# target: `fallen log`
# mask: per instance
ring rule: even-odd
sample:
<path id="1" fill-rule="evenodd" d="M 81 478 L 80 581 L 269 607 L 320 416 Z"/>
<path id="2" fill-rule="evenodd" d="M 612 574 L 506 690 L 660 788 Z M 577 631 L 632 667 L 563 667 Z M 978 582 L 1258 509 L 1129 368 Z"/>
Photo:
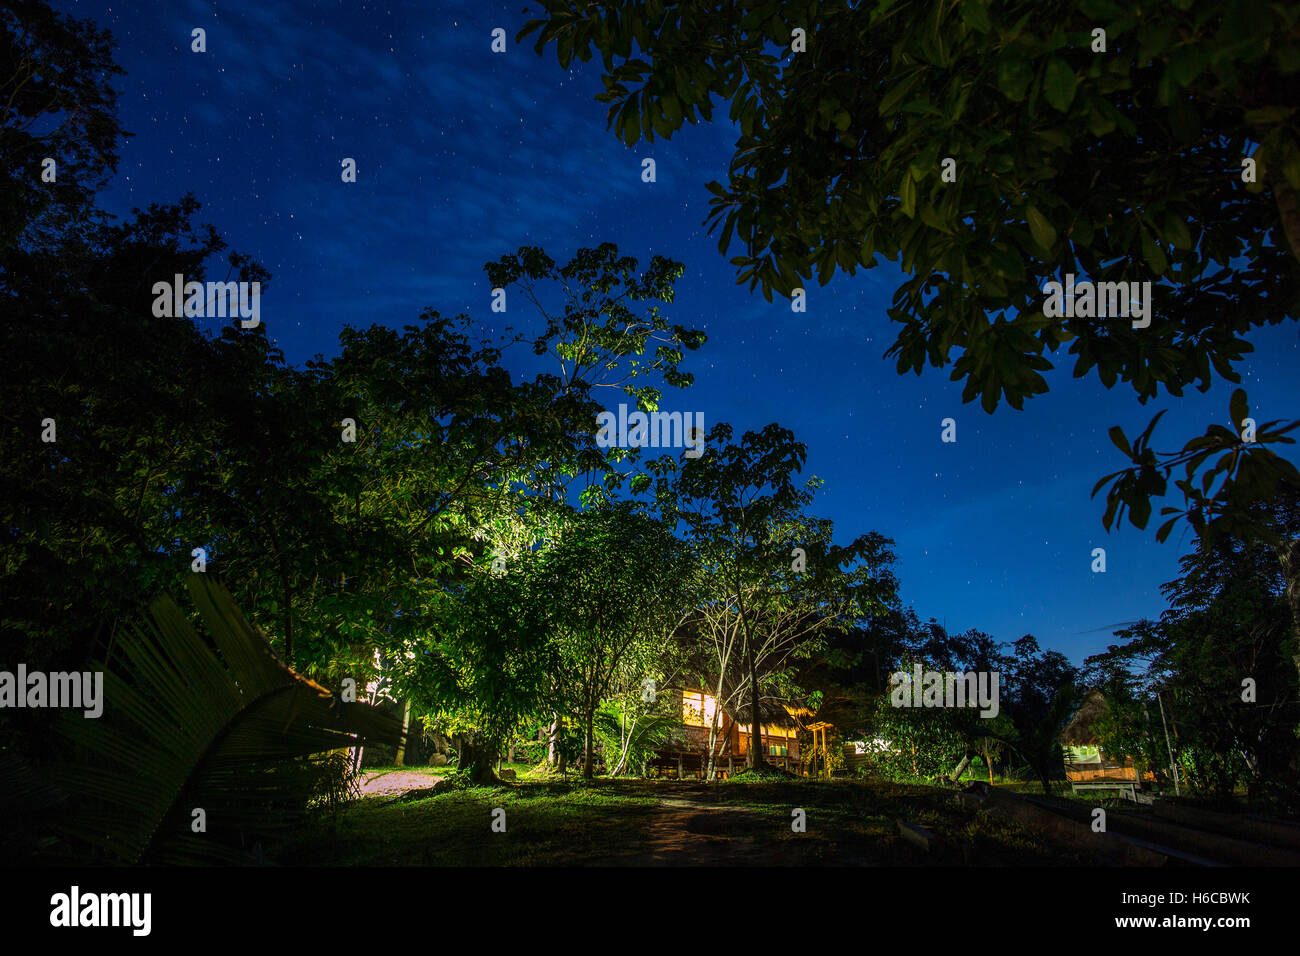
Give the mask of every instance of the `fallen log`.
<path id="1" fill-rule="evenodd" d="M 1113 865 L 1134 866 L 1163 866 L 1168 862 L 1169 856 L 1152 847 L 1134 843 L 1109 832 L 1095 833 L 1088 823 L 1074 819 L 1009 792 L 990 787 L 987 783 L 975 782 L 964 792 L 970 796 L 967 803 L 1048 835 L 1060 842 L 1086 853 L 1100 857 L 1104 861 Z"/>
<path id="2" fill-rule="evenodd" d="M 896 825 L 900 836 L 906 841 L 918 847 L 928 853 L 939 848 L 941 844 L 941 840 L 938 834 L 928 828 L 897 818 Z"/>
<path id="3" fill-rule="evenodd" d="M 1300 852 L 1300 826 L 1282 821 L 1274 821 L 1251 816 L 1239 816 L 1191 807 L 1167 800 L 1157 800 L 1153 807 L 1155 815 L 1170 821 L 1273 846 L 1279 848 Z"/>

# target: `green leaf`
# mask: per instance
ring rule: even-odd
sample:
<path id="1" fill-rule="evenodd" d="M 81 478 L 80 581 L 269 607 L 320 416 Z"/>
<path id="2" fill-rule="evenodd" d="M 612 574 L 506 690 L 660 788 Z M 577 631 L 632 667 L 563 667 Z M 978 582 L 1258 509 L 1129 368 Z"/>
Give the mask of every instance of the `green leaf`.
<path id="1" fill-rule="evenodd" d="M 1029 228 L 1036 243 L 1049 255 L 1056 241 L 1056 230 L 1037 208 L 1031 204 L 1026 207 L 1026 215 Z"/>
<path id="2" fill-rule="evenodd" d="M 1094 236 L 1094 228 L 1091 219 L 1081 216 L 1075 223 L 1071 231 L 1070 240 L 1085 249 L 1091 246 Z"/>
<path id="3" fill-rule="evenodd" d="M 1157 542 L 1162 543 L 1167 539 L 1174 526 L 1181 519 L 1181 514 L 1164 522 L 1157 531 L 1156 536 Z"/>
<path id="4" fill-rule="evenodd" d="M 897 111 L 898 107 L 909 94 L 921 77 L 921 73 L 914 73 L 896 84 L 881 98 L 878 109 L 879 113 L 882 117 L 888 116 Z"/>
<path id="5" fill-rule="evenodd" d="M 1107 507 L 1103 517 L 1103 525 L 1109 531 L 1111 527 L 1121 500 L 1117 492 L 1113 490 L 1108 494 L 1107 501 Z"/>
<path id="6" fill-rule="evenodd" d="M 991 25 L 986 8 L 982 0 L 966 0 L 960 7 L 963 23 L 969 28 L 982 33 L 989 33 Z"/>
<path id="7" fill-rule="evenodd" d="M 1090 498 L 1095 497 L 1099 490 L 1109 481 L 1124 473 L 1123 471 L 1103 476 L 1095 485 L 1090 494 Z"/>
<path id="8" fill-rule="evenodd" d="M 1042 130 L 1036 131 L 1034 135 L 1058 148 L 1062 150 L 1068 150 L 1071 145 L 1070 137 L 1065 130 L 1057 128 Z"/>
<path id="9" fill-rule="evenodd" d="M 1244 122 L 1251 125 L 1270 125 L 1285 122 L 1295 111 L 1293 107 L 1275 106 L 1268 106 L 1246 111 L 1243 115 Z"/>
<path id="10" fill-rule="evenodd" d="M 1144 494 L 1137 493 L 1129 502 L 1130 510 L 1129 516 L 1131 524 L 1140 529 L 1144 529 L 1150 517 L 1152 508 L 1149 497 Z"/>
<path id="11" fill-rule="evenodd" d="M 1191 234 L 1182 218 L 1172 213 L 1167 213 L 1165 220 L 1164 236 L 1177 249 L 1184 251 L 1190 250 L 1193 245 Z"/>
<path id="12" fill-rule="evenodd" d="M 1063 59 L 1054 56 L 1049 61 L 1046 68 L 1044 80 L 1044 95 L 1049 104 L 1061 112 L 1067 112 L 1074 97 L 1076 82 L 1075 73 Z"/>
<path id="13" fill-rule="evenodd" d="M 1029 61 L 1018 53 L 1005 54 L 999 59 L 997 71 L 997 85 L 1002 94 L 1014 102 L 1019 102 L 1024 99 L 1029 85 L 1033 78 L 1033 69 Z"/>
<path id="14" fill-rule="evenodd" d="M 906 216 L 913 219 L 915 215 L 916 191 L 916 185 L 912 177 L 910 171 L 904 175 L 900 193 L 901 209 Z"/>
<path id="15" fill-rule="evenodd" d="M 281 762 L 367 742 L 396 746 L 402 735 L 401 723 L 365 704 L 338 701 L 327 690 L 297 675 L 275 657 L 263 634 L 248 622 L 225 589 L 200 573 L 188 576 L 189 591 L 209 634 L 202 637 L 170 597 L 153 601 L 147 619 L 124 620 L 114 635 L 113 658 L 103 666 L 105 696 L 114 704 L 103 720 L 67 719 L 58 727 L 67 744 L 84 746 L 98 756 L 95 773 L 70 760 L 50 767 L 51 779 L 77 796 L 82 808 L 66 827 L 122 862 L 196 863 L 238 856 L 238 852 L 216 840 L 193 841 L 188 825 L 190 806 L 225 806 L 223 822 L 249 833 L 267 833 L 293 819 L 289 808 L 309 797 L 310 784 L 302 776 L 268 772 Z"/>
<path id="16" fill-rule="evenodd" d="M 627 146 L 635 145 L 640 137 L 640 118 L 637 110 L 635 97 L 629 97 L 620 114 L 619 121 L 619 131 L 622 139 Z"/>
<path id="17" fill-rule="evenodd" d="M 1146 428 L 1136 440 L 1135 447 L 1140 450 L 1145 450 L 1148 442 L 1162 416 L 1167 413 L 1168 409 L 1162 409 L 1153 417 Z"/>
<path id="18" fill-rule="evenodd" d="M 665 117 L 674 128 L 679 125 L 682 120 L 683 114 L 681 102 L 677 97 L 670 94 L 665 94 L 662 99 L 661 103 Z"/>
<path id="19" fill-rule="evenodd" d="M 1300 189 L 1300 150 L 1292 149 L 1282 162 L 1281 169 L 1284 176 L 1293 189 Z"/>
<path id="20" fill-rule="evenodd" d="M 1133 453 L 1129 442 L 1120 426 L 1116 425 L 1109 429 L 1109 435 L 1113 443 L 1129 458 L 1133 458 Z"/>
<path id="21" fill-rule="evenodd" d="M 1163 275 L 1168 268 L 1168 262 L 1165 252 L 1147 229 L 1142 229 L 1141 240 L 1143 256 L 1155 275 Z"/>
<path id="22" fill-rule="evenodd" d="M 1113 118 L 1096 109 L 1092 109 L 1089 114 L 1089 128 L 1093 135 L 1099 137 L 1105 136 L 1114 130 L 1116 124 Z"/>
<path id="23" fill-rule="evenodd" d="M 935 210 L 933 206 L 928 203 L 922 206 L 920 215 L 923 222 L 931 227 L 946 233 L 950 232 L 949 228 L 939 213 Z"/>
<path id="24" fill-rule="evenodd" d="M 1174 52 L 1170 59 L 1168 69 L 1175 82 L 1182 86 L 1187 86 L 1204 70 L 1209 58 L 1204 49 L 1191 46 L 1183 46 Z"/>
<path id="25" fill-rule="evenodd" d="M 1230 416 L 1235 428 L 1241 428 L 1242 421 L 1249 416 L 1247 394 L 1244 389 L 1239 388 L 1233 391 L 1230 401 Z"/>

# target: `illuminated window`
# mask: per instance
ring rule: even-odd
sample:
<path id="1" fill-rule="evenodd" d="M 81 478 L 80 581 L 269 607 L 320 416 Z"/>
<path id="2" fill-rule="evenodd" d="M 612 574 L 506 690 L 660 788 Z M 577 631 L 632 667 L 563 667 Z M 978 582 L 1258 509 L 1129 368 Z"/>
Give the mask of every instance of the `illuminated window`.
<path id="1" fill-rule="evenodd" d="M 1083 746 L 1071 746 L 1067 747 L 1069 756 L 1068 762 L 1075 764 L 1084 764 L 1095 763 L 1100 764 L 1102 761 L 1100 752 L 1098 747 L 1094 745 L 1085 745 Z"/>
<path id="2" fill-rule="evenodd" d="M 704 727 L 711 726 L 716 712 L 716 702 L 714 698 L 699 691 L 683 691 L 682 718 L 684 723 L 691 726 Z"/>
<path id="3" fill-rule="evenodd" d="M 775 756 L 788 756 L 788 745 L 770 744 L 770 755 Z"/>
<path id="4" fill-rule="evenodd" d="M 760 732 L 762 735 L 787 739 L 792 736 L 788 729 L 780 726 L 770 725 L 760 725 Z M 737 724 L 741 734 L 749 734 L 749 725 L 745 724 Z"/>

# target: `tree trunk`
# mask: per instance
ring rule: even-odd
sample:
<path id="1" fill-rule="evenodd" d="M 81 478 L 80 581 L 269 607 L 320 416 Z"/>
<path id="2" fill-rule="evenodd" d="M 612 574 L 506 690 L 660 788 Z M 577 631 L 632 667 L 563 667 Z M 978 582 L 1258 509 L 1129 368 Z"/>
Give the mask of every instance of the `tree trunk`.
<path id="1" fill-rule="evenodd" d="M 611 776 L 618 776 L 626 764 L 638 719 L 635 715 L 631 727 L 627 728 L 622 750 L 619 761 Z"/>
<path id="2" fill-rule="evenodd" d="M 459 753 L 458 762 L 458 769 L 465 773 L 471 782 L 477 784 L 494 784 L 499 782 L 494 770 L 500 749 L 499 742 L 489 741 L 479 738 L 477 734 L 459 735 L 457 747 Z"/>
<path id="3" fill-rule="evenodd" d="M 955 783 L 959 782 L 962 775 L 970 764 L 973 756 L 967 752 L 963 757 L 950 776 L 950 780 Z"/>
<path id="4" fill-rule="evenodd" d="M 1046 796 L 1051 796 L 1052 793 L 1049 776 L 1052 761 L 1050 757 L 1051 751 L 1050 749 L 1047 757 L 1040 753 L 1035 761 L 1035 770 L 1038 775 Z"/>
<path id="5" fill-rule="evenodd" d="M 716 778 L 716 765 L 715 758 L 719 730 L 717 712 L 715 704 L 715 714 L 709 728 L 709 733 L 707 741 L 707 752 L 705 770 L 705 776 L 707 780 L 712 781 Z"/>
<path id="6" fill-rule="evenodd" d="M 593 737 L 594 711 L 589 711 L 584 717 L 584 748 L 583 775 L 584 779 L 589 781 L 593 779 Z"/>
<path id="7" fill-rule="evenodd" d="M 363 746 L 356 746 L 351 750 L 352 758 L 353 775 L 359 775 L 361 771 L 364 748 Z"/>
<path id="8" fill-rule="evenodd" d="M 751 717 L 749 767 L 756 769 L 764 764 L 762 749 L 762 743 L 759 704 L 758 686 L 752 640 L 747 639 L 747 663 L 748 667 L 751 699 Z"/>
<path id="9" fill-rule="evenodd" d="M 284 614 L 285 662 L 292 668 L 294 656 L 294 640 L 290 583 L 285 575 L 283 586 Z"/>
<path id="10" fill-rule="evenodd" d="M 1291 611 L 1293 634 L 1300 645 L 1300 538 L 1291 538 L 1283 541 L 1275 548 L 1284 577 L 1287 601 Z M 1300 672 L 1300 654 L 1296 654 L 1293 660 L 1298 672 Z"/>
<path id="11" fill-rule="evenodd" d="M 756 670 L 756 659 L 752 629 L 746 614 L 741 589 L 737 593 L 737 606 L 744 635 L 744 648 L 751 695 L 751 713 L 750 744 L 748 758 L 748 766 L 752 769 L 758 769 L 764 764 L 760 723 L 758 686 Z"/>
<path id="12" fill-rule="evenodd" d="M 398 745 L 395 761 L 395 766 L 404 766 L 406 748 L 411 709 L 411 701 L 407 699 L 404 706 L 402 730 L 402 735 Z"/>
<path id="13" fill-rule="evenodd" d="M 559 739 L 561 728 L 561 718 L 557 711 L 553 716 L 553 720 L 549 731 L 547 765 L 561 770 L 561 757 L 559 751 Z"/>

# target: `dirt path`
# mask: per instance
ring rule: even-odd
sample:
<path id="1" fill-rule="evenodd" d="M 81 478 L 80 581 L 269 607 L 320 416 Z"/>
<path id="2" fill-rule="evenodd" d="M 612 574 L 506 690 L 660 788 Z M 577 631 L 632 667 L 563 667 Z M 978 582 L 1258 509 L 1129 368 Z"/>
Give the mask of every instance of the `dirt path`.
<path id="1" fill-rule="evenodd" d="M 410 771 L 388 771 L 380 773 L 366 773 L 360 785 L 360 796 L 380 796 L 400 794 L 412 789 L 428 787 L 439 778 L 437 775 Z"/>
<path id="2" fill-rule="evenodd" d="M 770 865 L 795 862 L 788 853 L 774 848 L 771 831 L 782 825 L 780 820 L 748 810 L 706 801 L 707 788 L 691 788 L 660 799 L 657 807 L 639 828 L 643 845 L 639 850 L 594 861 L 595 865 L 624 866 L 701 866 Z"/>

